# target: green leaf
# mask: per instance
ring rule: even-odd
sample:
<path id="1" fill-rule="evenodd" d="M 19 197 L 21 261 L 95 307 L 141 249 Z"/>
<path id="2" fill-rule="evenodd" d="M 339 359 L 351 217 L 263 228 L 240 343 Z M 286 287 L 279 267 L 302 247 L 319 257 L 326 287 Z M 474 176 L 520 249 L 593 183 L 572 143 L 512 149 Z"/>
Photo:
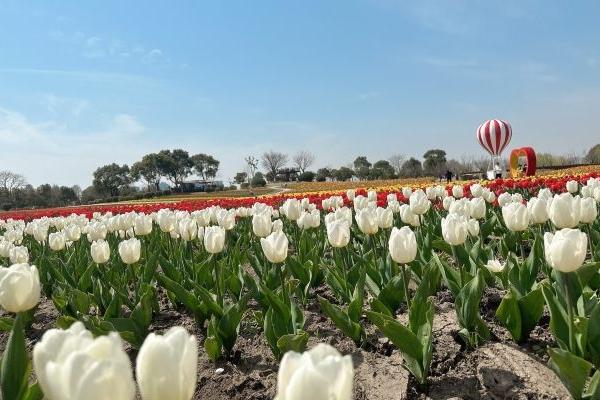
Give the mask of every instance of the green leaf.
<path id="1" fill-rule="evenodd" d="M 362 314 L 363 307 L 364 303 L 364 289 L 366 276 L 366 272 L 363 270 L 358 281 L 353 293 L 352 300 L 348 307 L 348 315 L 351 320 L 355 322 L 359 321 Z"/>
<path id="2" fill-rule="evenodd" d="M 26 391 L 29 372 L 29 360 L 27 356 L 25 339 L 21 316 L 17 313 L 2 359 L 0 377 L 0 389 L 3 400 L 20 400 L 24 392 Z"/>
<path id="3" fill-rule="evenodd" d="M 371 311 L 367 311 L 367 316 L 399 350 L 402 354 L 407 368 L 420 383 L 424 383 L 426 379 L 426 373 L 423 369 L 423 347 L 418 337 L 407 328 L 391 317 L 386 316 L 382 314 Z"/>
<path id="4" fill-rule="evenodd" d="M 574 399 L 581 399 L 586 382 L 593 367 L 591 363 L 581 358 L 576 356 L 565 350 L 555 348 L 548 350 L 550 358 L 549 365 L 555 372 L 568 390 L 571 395 Z"/>
<path id="5" fill-rule="evenodd" d="M 544 311 L 544 298 L 541 290 L 539 287 L 530 292 L 525 296 L 520 298 L 518 302 L 521 315 L 522 325 L 522 340 L 526 339 L 538 323 Z"/>
<path id="6" fill-rule="evenodd" d="M 175 281 L 162 274 L 158 274 L 157 279 L 161 285 L 168 291 L 174 293 L 177 299 L 189 310 L 193 312 L 197 311 L 200 307 L 200 303 L 198 299 L 190 292 L 185 289 L 185 288 Z"/>
<path id="7" fill-rule="evenodd" d="M 450 290 L 455 298 L 460 293 L 461 287 L 460 280 L 461 282 L 459 271 L 454 268 L 444 261 L 440 260 L 438 256 L 434 252 L 434 260 L 438 265 L 442 276 L 446 285 Z"/>
<path id="8" fill-rule="evenodd" d="M 501 302 L 495 314 L 497 318 L 509 332 L 514 341 L 518 343 L 522 341 L 523 339 L 521 314 L 518 302 L 513 292 L 509 290 Z"/>
<path id="9" fill-rule="evenodd" d="M 222 353 L 222 346 L 218 336 L 216 325 L 217 325 L 216 318 L 214 314 L 208 325 L 207 330 L 207 337 L 204 343 L 204 348 L 210 360 L 214 362 L 221 357 Z"/>
<path id="10" fill-rule="evenodd" d="M 560 303 L 555 292 L 546 282 L 541 285 L 543 295 L 550 314 L 550 329 L 561 349 L 568 349 L 569 337 L 569 328 L 567 314 L 564 308 Z"/>
<path id="11" fill-rule="evenodd" d="M 600 370 L 596 370 L 591 379 L 587 387 L 583 396 L 584 399 L 596 400 L 600 400 Z"/>
<path id="12" fill-rule="evenodd" d="M 469 332 L 467 344 L 473 348 L 489 338 L 489 330 L 479 315 L 479 306 L 485 285 L 485 281 L 481 270 L 479 270 L 476 276 L 471 279 L 461 290 L 455 301 L 455 305 L 459 324 L 464 329 Z"/>
<path id="13" fill-rule="evenodd" d="M 284 354 L 289 351 L 304 352 L 306 348 L 308 342 L 309 336 L 307 332 L 303 331 L 299 331 L 298 333 L 285 335 L 280 337 L 277 342 L 277 346 L 283 355 Z"/>
<path id="14" fill-rule="evenodd" d="M 333 305 L 320 296 L 318 299 L 322 310 L 347 337 L 351 338 L 358 346 L 362 341 L 364 334 L 361 324 L 353 321 L 348 314 L 349 313 L 343 311 L 340 307 Z"/>
<path id="15" fill-rule="evenodd" d="M 390 279 L 386 285 L 381 290 L 377 298 L 388 309 L 393 312 L 397 311 L 400 306 L 405 300 L 405 296 L 403 284 L 403 278 L 401 274 L 399 274 Z"/>
<path id="16" fill-rule="evenodd" d="M 597 303 L 593 309 L 589 317 L 587 338 L 587 342 L 588 352 L 590 356 L 592 362 L 595 364 L 596 368 L 600 368 L 600 303 Z"/>
<path id="17" fill-rule="evenodd" d="M 36 383 L 28 387 L 22 399 L 23 400 L 42 400 L 44 396 L 44 395 L 38 383 L 36 381 Z"/>

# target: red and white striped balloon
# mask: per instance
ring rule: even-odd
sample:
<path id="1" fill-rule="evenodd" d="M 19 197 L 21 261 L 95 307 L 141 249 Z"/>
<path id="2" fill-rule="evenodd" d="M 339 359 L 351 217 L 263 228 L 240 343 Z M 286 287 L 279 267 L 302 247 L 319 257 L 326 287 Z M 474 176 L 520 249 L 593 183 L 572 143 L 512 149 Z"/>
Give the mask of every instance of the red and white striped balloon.
<path id="1" fill-rule="evenodd" d="M 512 135 L 512 129 L 510 124 L 506 121 L 496 119 L 489 120 L 480 125 L 477 131 L 477 138 L 482 147 L 493 156 L 499 156 L 501 153 L 510 142 Z"/>

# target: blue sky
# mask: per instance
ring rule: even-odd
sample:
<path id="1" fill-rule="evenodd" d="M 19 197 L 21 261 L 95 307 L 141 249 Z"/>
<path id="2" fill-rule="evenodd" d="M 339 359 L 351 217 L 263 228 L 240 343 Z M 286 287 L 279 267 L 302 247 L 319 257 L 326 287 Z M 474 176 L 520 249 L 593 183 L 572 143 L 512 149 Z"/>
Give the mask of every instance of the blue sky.
<path id="1" fill-rule="evenodd" d="M 0 13 L 0 168 L 23 173 L 33 185 L 47 182 L 88 186 L 95 167 L 113 161 L 130 164 L 148 152 L 177 147 L 212 154 L 222 161 L 221 178 L 225 181 L 244 168 L 243 157 L 272 149 L 291 153 L 304 149 L 317 154 L 316 167 L 345 165 L 361 154 L 374 161 L 397 153 L 419 157 L 429 148 L 443 147 L 451 157 L 484 154 L 475 139 L 476 127 L 487 118 L 505 118 L 513 124 L 513 140 L 509 148 L 528 144 L 541 151 L 581 153 L 600 140 L 596 119 L 600 105 L 600 1 L 395 1 L 391 0 L 325 1 L 239 1 L 200 2 L 92 1 L 4 1 Z"/>

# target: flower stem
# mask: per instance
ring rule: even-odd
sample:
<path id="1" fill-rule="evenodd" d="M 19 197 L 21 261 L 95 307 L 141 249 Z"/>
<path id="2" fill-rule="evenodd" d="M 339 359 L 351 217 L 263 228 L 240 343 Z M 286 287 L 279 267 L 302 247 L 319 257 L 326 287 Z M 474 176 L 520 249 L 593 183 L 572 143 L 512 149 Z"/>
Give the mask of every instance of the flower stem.
<path id="1" fill-rule="evenodd" d="M 408 311 L 410 314 L 411 302 L 409 290 L 410 272 L 410 269 L 409 271 L 406 264 L 402 265 L 403 280 L 405 296 Z"/>
<path id="2" fill-rule="evenodd" d="M 574 315 L 573 305 L 569 285 L 570 287 L 570 273 L 563 273 L 564 283 L 564 289 L 566 300 L 568 318 L 569 336 L 569 349 L 574 355 L 579 355 L 579 351 L 577 350 L 575 338 Z"/>

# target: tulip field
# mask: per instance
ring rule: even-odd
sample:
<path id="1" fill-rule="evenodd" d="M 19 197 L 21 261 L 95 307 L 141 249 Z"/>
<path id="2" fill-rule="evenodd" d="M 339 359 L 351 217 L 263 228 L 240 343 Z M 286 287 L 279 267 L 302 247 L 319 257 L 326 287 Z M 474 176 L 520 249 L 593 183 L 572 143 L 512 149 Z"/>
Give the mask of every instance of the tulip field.
<path id="1" fill-rule="evenodd" d="M 506 399 L 600 399 L 600 172 L 587 172 L 565 176 L 551 175 L 511 180 L 475 181 L 445 186 L 419 181 L 409 185 L 341 190 L 324 186 L 320 191 L 245 198 L 192 199 L 169 203 L 118 204 L 0 213 L 0 398 L 7 400 L 135 399 L 154 400 L 226 399 L 331 400 L 368 399 Z"/>

